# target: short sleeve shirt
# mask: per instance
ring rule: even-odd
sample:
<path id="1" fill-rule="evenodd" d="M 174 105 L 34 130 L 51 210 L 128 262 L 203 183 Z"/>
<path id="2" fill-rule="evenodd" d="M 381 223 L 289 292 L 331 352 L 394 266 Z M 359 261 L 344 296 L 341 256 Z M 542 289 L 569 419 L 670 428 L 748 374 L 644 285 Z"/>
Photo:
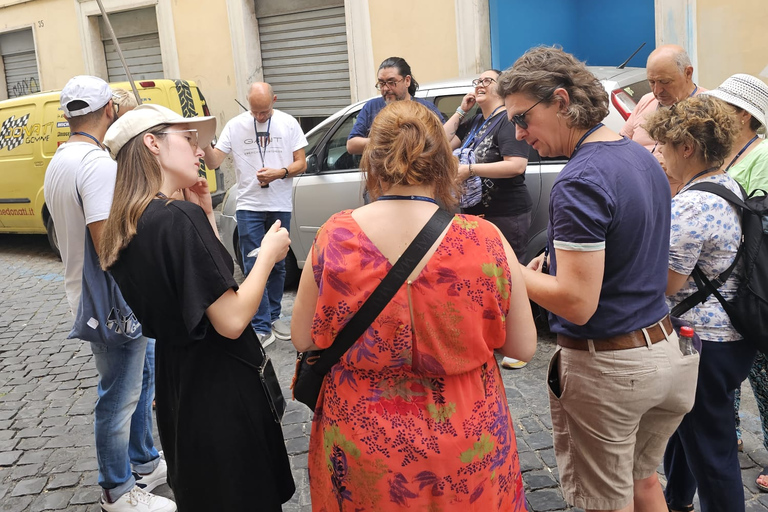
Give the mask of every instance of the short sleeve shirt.
<path id="1" fill-rule="evenodd" d="M 749 195 L 756 189 L 761 189 L 768 192 L 768 140 L 761 140 L 758 144 L 744 159 L 734 165 L 728 170 L 728 174 L 743 186 Z"/>
<path id="2" fill-rule="evenodd" d="M 728 201 L 711 193 L 689 189 L 691 185 L 686 185 L 672 200 L 672 206 L 669 269 L 679 274 L 690 275 L 697 264 L 708 278 L 713 279 L 725 270 L 732 264 L 738 250 L 742 233 L 738 212 Z M 696 332 L 704 340 L 719 342 L 735 341 L 743 338 L 733 327 L 728 316 L 715 296 L 710 295 L 705 302 L 695 306 L 682 316 L 693 324 Z M 732 274 L 718 290 L 726 300 L 731 300 L 735 295 L 741 272 L 739 263 Z M 671 308 L 698 290 L 693 278 L 689 277 L 680 290 L 668 299 Z M 742 198 L 737 182 L 725 174 L 705 178 L 698 182 L 711 182 L 723 185 Z"/>
<path id="3" fill-rule="evenodd" d="M 669 249 L 670 203 L 671 197 L 668 183 L 661 167 L 651 154 L 635 142 L 625 138 L 618 141 L 584 143 L 572 156 L 557 178 L 551 191 L 548 236 L 550 247 L 550 274 L 557 274 L 557 251 L 605 251 L 604 275 L 597 310 L 584 326 L 577 325 L 555 315 L 549 315 L 552 331 L 578 338 L 604 338 L 626 333 L 654 324 L 668 313 L 665 296 Z"/>
<path id="4" fill-rule="evenodd" d="M 381 96 L 368 101 L 362 108 L 348 137 L 348 139 L 355 137 L 361 137 L 368 138 L 372 123 L 378 113 L 386 106 L 386 102 Z M 441 124 L 445 122 L 442 114 L 432 102 L 419 98 L 414 98 L 411 99 L 420 103 L 428 108 L 437 115 L 440 120 Z"/>
<path id="5" fill-rule="evenodd" d="M 84 252 L 85 230 L 87 225 L 107 219 L 111 207 L 115 184 L 117 164 L 105 151 L 92 144 L 84 142 L 68 142 L 58 148 L 47 169 L 44 182 L 44 192 L 46 203 L 55 224 L 62 260 L 65 266 L 65 290 L 72 314 L 76 315 L 80 301 Z"/>
<path id="6" fill-rule="evenodd" d="M 289 166 L 293 161 L 293 153 L 307 145 L 307 141 L 301 128 L 295 118 L 275 108 L 269 122 L 257 124 L 250 112 L 244 112 L 226 123 L 215 148 L 227 154 L 233 154 L 237 179 L 237 210 L 288 212 L 292 211 L 292 178 L 275 180 L 267 187 L 262 188 L 256 176 L 257 171 L 264 167 L 278 169 Z"/>
<path id="7" fill-rule="evenodd" d="M 475 162 L 480 163 L 490 163 L 502 161 L 504 157 L 517 157 L 528 158 L 530 148 L 527 143 L 516 139 L 514 125 L 508 120 L 506 113 L 502 112 L 495 115 L 485 127 L 481 113 L 469 120 L 465 120 L 458 128 L 456 134 L 463 144 L 476 126 L 478 130 L 475 136 Z M 532 202 L 525 183 L 525 172 L 523 174 L 509 178 L 482 178 L 482 197 L 480 203 L 472 207 L 464 209 L 465 213 L 490 217 L 518 215 L 532 210 Z"/>

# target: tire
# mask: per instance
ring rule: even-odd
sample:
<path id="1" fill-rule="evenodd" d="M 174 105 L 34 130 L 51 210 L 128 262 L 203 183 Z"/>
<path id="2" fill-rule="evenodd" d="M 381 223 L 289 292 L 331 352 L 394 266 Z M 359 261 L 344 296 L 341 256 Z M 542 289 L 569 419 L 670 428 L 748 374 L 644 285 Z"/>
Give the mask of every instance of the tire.
<path id="1" fill-rule="evenodd" d="M 51 248 L 57 257 L 61 260 L 60 248 L 59 250 L 58 240 L 53 220 L 51 216 L 49 215 L 46 221 L 46 228 L 48 241 Z"/>
<path id="2" fill-rule="evenodd" d="M 286 272 L 284 285 L 284 289 L 288 289 L 292 290 L 298 287 L 301 271 L 298 267 L 296 257 L 290 249 L 285 259 L 285 264 Z"/>

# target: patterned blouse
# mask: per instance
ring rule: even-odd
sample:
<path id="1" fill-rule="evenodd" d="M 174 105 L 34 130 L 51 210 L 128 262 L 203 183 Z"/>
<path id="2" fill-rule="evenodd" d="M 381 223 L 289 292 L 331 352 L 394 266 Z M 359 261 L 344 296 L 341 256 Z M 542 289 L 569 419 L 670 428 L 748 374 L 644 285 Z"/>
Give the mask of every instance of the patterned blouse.
<path id="1" fill-rule="evenodd" d="M 731 265 L 738 249 L 741 237 L 741 227 L 738 212 L 729 202 L 711 193 L 689 189 L 689 183 L 672 200 L 669 270 L 690 276 L 678 293 L 668 297 L 668 303 L 671 308 L 698 290 L 690 274 L 697 263 L 709 279 L 713 279 Z M 692 322 L 697 333 L 703 340 L 721 342 L 739 341 L 743 337 L 733 328 L 729 318 L 715 296 L 711 295 L 706 301 L 685 313 L 682 318 Z M 726 300 L 732 299 L 738 286 L 741 264 L 739 264 L 732 274 L 719 290 Z M 697 181 L 722 184 L 741 197 L 738 185 L 732 178 L 723 173 Z"/>

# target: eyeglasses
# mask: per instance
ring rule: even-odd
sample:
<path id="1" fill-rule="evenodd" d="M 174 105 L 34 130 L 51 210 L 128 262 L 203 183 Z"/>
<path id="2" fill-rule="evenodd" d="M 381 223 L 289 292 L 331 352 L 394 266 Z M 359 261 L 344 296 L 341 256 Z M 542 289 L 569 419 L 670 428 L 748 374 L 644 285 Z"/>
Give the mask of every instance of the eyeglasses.
<path id="1" fill-rule="evenodd" d="M 471 83 L 473 87 L 477 87 L 481 85 L 485 87 L 489 87 L 491 84 L 496 82 L 496 80 L 492 78 L 488 77 L 487 77 L 480 79 L 480 78 L 473 80 Z"/>
<path id="2" fill-rule="evenodd" d="M 386 81 L 378 81 L 375 85 L 376 89 L 379 90 L 386 86 L 387 88 L 391 89 L 401 82 L 405 80 L 405 76 L 399 80 L 394 79 L 390 79 Z"/>
<path id="3" fill-rule="evenodd" d="M 190 129 L 186 130 L 172 130 L 160 132 L 160 133 L 167 134 L 177 133 L 182 134 L 188 133 L 190 135 L 185 135 L 184 137 L 190 145 L 193 150 L 196 150 L 199 146 L 199 141 L 198 130 L 194 129 Z"/>
<path id="4" fill-rule="evenodd" d="M 528 125 L 525 120 L 525 116 L 536 106 L 546 99 L 552 96 L 557 87 L 548 95 L 542 98 L 525 111 L 519 114 L 513 115 L 511 119 L 510 119 L 512 123 L 518 126 L 523 129 L 528 129 Z"/>

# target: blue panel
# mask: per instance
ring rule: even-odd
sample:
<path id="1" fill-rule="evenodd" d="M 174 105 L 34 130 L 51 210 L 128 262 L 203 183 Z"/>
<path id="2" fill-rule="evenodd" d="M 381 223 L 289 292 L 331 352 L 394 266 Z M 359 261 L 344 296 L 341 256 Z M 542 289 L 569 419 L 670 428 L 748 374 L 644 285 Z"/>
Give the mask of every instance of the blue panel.
<path id="1" fill-rule="evenodd" d="M 503 69 L 512 65 L 517 58 L 529 48 L 542 44 L 548 45 L 559 44 L 566 50 L 591 65 L 619 65 L 643 42 L 648 43 L 628 65 L 643 67 L 648 55 L 655 47 L 655 25 L 654 0 L 635 0 L 631 2 L 617 2 L 613 0 L 489 0 L 492 62 L 494 68 Z"/>

